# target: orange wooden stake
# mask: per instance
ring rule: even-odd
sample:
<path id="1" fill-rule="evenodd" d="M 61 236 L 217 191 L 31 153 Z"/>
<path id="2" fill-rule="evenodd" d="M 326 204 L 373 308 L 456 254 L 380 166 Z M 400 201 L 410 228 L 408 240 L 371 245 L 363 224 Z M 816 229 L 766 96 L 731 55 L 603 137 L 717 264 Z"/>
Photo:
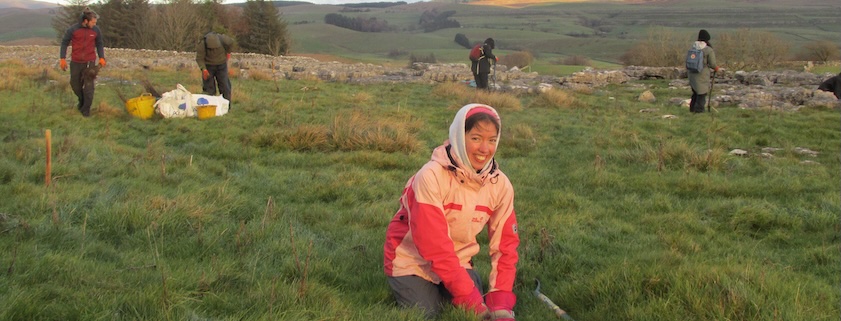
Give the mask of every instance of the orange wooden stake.
<path id="1" fill-rule="evenodd" d="M 45 134 L 46 142 L 46 161 L 45 182 L 46 186 L 50 186 L 51 182 L 51 130 L 47 129 Z"/>

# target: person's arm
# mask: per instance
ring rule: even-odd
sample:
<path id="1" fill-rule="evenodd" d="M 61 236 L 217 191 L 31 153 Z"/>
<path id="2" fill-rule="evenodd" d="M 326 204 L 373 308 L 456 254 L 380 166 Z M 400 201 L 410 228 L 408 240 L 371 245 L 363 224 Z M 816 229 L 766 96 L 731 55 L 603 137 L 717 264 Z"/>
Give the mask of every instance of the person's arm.
<path id="1" fill-rule="evenodd" d="M 201 70 L 205 70 L 207 69 L 205 59 L 206 52 L 205 41 L 203 37 L 198 43 L 196 47 L 196 61 L 198 65 Z"/>
<path id="2" fill-rule="evenodd" d="M 504 188 L 499 196 L 500 200 L 499 206 L 494 212 L 488 224 L 489 248 L 491 263 L 491 270 L 489 278 L 489 290 L 485 297 L 488 308 L 494 316 L 502 316 L 504 320 L 513 320 L 513 309 L 516 303 L 516 296 L 513 292 L 513 286 L 516 276 L 516 265 L 519 259 L 518 248 L 520 242 L 518 231 L 516 215 L 513 206 L 514 193 L 510 182 L 506 179 Z"/>
<path id="3" fill-rule="evenodd" d="M 60 59 L 64 59 L 66 58 L 67 48 L 69 46 L 72 39 L 72 35 L 75 30 L 75 28 L 71 27 L 66 30 L 66 31 L 60 43 Z"/>
<path id="4" fill-rule="evenodd" d="M 495 55 L 493 54 L 492 49 L 489 45 L 485 44 L 483 46 L 483 51 L 485 58 L 489 60 L 490 61 L 496 61 L 497 59 Z"/>
<path id="5" fill-rule="evenodd" d="M 718 70 L 719 72 L 719 67 L 718 67 L 715 55 L 715 51 L 711 48 L 708 50 L 707 57 L 707 66 L 717 72 Z"/>
<path id="6" fill-rule="evenodd" d="M 228 36 L 224 35 L 222 37 L 222 43 L 226 53 L 228 56 L 232 52 L 234 44 L 234 39 Z"/>
<path id="7" fill-rule="evenodd" d="M 516 265 L 519 259 L 518 252 L 518 248 L 520 241 L 517 231 L 517 223 L 516 214 L 513 206 L 514 192 L 510 182 L 506 179 L 505 187 L 499 197 L 500 199 L 499 206 L 494 212 L 488 223 L 489 251 L 492 269 L 489 278 L 489 292 L 500 291 L 512 291 L 514 282 L 516 275 Z"/>
<path id="8" fill-rule="evenodd" d="M 455 252 L 454 244 L 449 235 L 449 226 L 443 211 L 443 199 L 441 195 L 438 179 L 432 171 L 422 171 L 415 179 L 411 188 L 412 195 L 407 195 L 410 209 L 409 225 L 415 245 L 420 255 L 431 264 L 432 271 L 438 275 L 447 289 L 453 296 L 453 305 L 473 311 L 478 314 L 484 312 L 485 308 L 482 297 L 465 268 L 461 266 L 460 261 Z"/>
<path id="9" fill-rule="evenodd" d="M 106 58 L 105 57 L 104 50 L 104 42 L 102 34 L 100 29 L 98 26 L 94 26 L 94 30 L 96 34 L 95 40 L 95 44 L 98 57 L 102 59 Z"/>

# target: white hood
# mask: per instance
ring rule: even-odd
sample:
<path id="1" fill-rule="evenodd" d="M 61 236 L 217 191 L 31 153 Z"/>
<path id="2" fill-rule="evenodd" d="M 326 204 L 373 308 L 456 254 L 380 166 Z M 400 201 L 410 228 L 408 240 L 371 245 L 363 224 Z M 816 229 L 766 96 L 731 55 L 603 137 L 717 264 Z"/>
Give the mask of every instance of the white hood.
<path id="1" fill-rule="evenodd" d="M 449 130 L 449 141 L 452 146 L 453 156 L 459 164 L 455 164 L 460 166 L 466 171 L 473 173 L 477 173 L 471 164 L 466 150 L 465 139 L 465 121 L 470 110 L 478 107 L 489 110 L 498 119 L 500 119 L 499 115 L 495 109 L 487 105 L 481 104 L 469 104 L 462 107 L 455 116 Z M 478 173 L 485 174 L 494 162 L 494 155 L 490 155 L 490 159 Z M 498 138 L 495 147 L 498 147 L 499 140 Z M 501 133 L 501 119 L 500 122 L 500 131 L 498 135 Z"/>

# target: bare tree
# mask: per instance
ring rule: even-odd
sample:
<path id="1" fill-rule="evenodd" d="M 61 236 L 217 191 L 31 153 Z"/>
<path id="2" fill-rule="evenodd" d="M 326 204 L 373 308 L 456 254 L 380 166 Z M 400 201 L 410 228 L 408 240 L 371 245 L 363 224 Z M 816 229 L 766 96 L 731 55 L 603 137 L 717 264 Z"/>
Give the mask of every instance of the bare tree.
<path id="1" fill-rule="evenodd" d="M 81 14 L 85 7 L 89 7 L 89 0 L 69 0 L 67 5 L 62 5 L 57 14 L 52 18 L 51 24 L 56 33 L 56 43 L 60 43 L 67 29 L 71 26 L 81 21 Z"/>
<path id="2" fill-rule="evenodd" d="M 832 61 L 841 59 L 841 51 L 835 43 L 831 41 L 815 41 L 805 45 L 799 56 L 802 60 L 815 61 L 825 63 Z"/>
<path id="3" fill-rule="evenodd" d="M 156 26 L 154 32 L 157 36 L 154 45 L 154 49 L 182 51 L 193 51 L 199 39 L 205 30 L 210 28 L 206 25 L 206 21 L 201 15 L 199 5 L 190 0 L 167 0 L 165 3 L 156 7 L 150 21 L 151 25 Z"/>
<path id="4" fill-rule="evenodd" d="M 784 60 L 789 55 L 789 45 L 777 36 L 765 31 L 757 31 L 749 29 L 741 29 L 732 33 L 724 33 L 719 36 L 720 45 L 716 47 L 716 55 L 720 63 L 725 61 L 728 68 L 740 70 L 747 69 L 763 69 L 770 68 Z"/>
<path id="5" fill-rule="evenodd" d="M 649 28 L 647 39 L 635 45 L 619 58 L 626 65 L 651 66 L 678 66 L 682 65 L 686 52 L 689 48 L 689 44 L 678 36 L 678 34 L 664 27 Z"/>

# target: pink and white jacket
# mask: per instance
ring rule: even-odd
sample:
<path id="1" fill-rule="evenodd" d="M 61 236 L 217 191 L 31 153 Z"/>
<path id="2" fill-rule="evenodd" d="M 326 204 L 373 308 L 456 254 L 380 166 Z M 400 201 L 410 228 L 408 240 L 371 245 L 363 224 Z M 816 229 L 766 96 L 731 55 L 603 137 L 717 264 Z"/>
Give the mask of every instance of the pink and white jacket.
<path id="1" fill-rule="evenodd" d="M 462 164 L 458 155 L 464 155 L 464 119 L 469 109 L 478 106 L 493 109 L 487 106 L 474 104 L 466 106 L 458 113 L 450 130 L 450 139 L 433 151 L 431 158 L 406 184 L 400 199 L 400 207 L 393 217 L 388 227 L 384 247 L 384 270 L 386 275 L 393 277 L 415 275 L 439 285 L 441 281 L 453 296 L 463 296 L 471 293 L 475 285 L 465 270 L 472 269 L 471 259 L 481 250 L 475 238 L 487 225 L 491 265 L 488 292 L 501 291 L 512 291 L 516 273 L 519 239 L 515 212 L 513 206 L 514 190 L 507 176 L 501 172 L 493 159 L 478 173 L 470 167 Z M 461 143 L 460 148 L 450 145 L 450 141 Z"/>

